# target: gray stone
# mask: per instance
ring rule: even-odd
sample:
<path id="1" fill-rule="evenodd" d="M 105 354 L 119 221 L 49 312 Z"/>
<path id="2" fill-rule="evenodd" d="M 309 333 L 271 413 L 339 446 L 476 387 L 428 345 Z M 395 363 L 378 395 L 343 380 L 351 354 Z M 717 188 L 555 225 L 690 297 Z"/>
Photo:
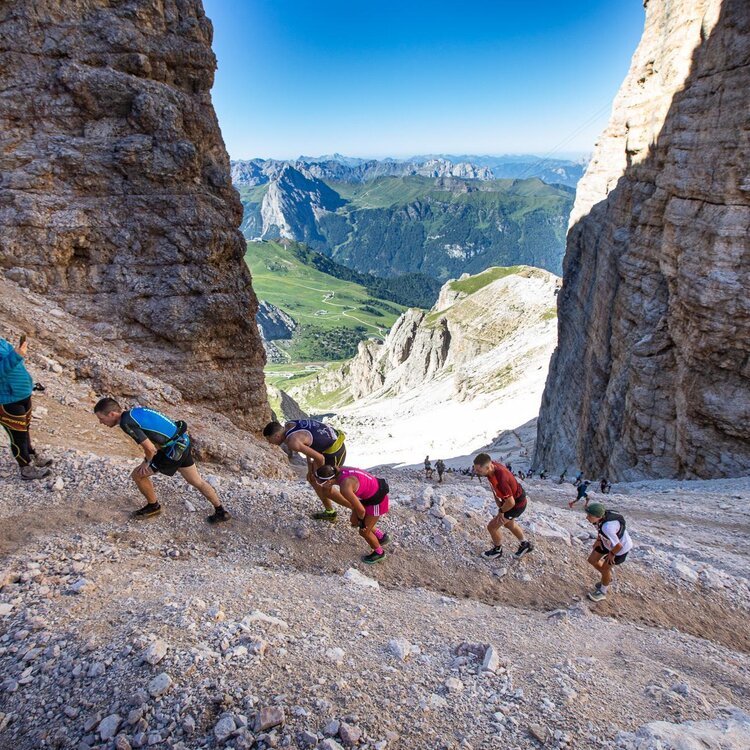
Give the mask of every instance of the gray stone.
<path id="1" fill-rule="evenodd" d="M 116 714 L 111 714 L 103 719 L 99 724 L 97 730 L 102 740 L 107 741 L 115 737 L 122 722 L 122 717 Z"/>
<path id="2" fill-rule="evenodd" d="M 149 646 L 143 653 L 143 660 L 153 666 L 161 661 L 167 655 L 167 644 L 159 638 L 149 645 Z"/>
<path id="3" fill-rule="evenodd" d="M 232 716 L 223 716 L 215 725 L 213 731 L 215 738 L 220 742 L 225 741 L 237 728 L 236 724 Z"/>
<path id="4" fill-rule="evenodd" d="M 158 675 L 151 680 L 148 685 L 148 691 L 151 696 L 156 698 L 165 693 L 172 686 L 172 679 L 168 674 L 163 672 Z"/>
<path id="5" fill-rule="evenodd" d="M 539 743 L 544 744 L 547 740 L 549 734 L 548 727 L 535 723 L 529 725 L 528 729 L 531 736 L 535 738 Z"/>
<path id="6" fill-rule="evenodd" d="M 493 645 L 488 645 L 483 660 L 482 669 L 489 672 L 496 673 L 500 667 L 500 660 L 498 652 Z"/>
<path id="7" fill-rule="evenodd" d="M 285 720 L 285 713 L 283 707 L 279 706 L 262 707 L 256 714 L 254 729 L 256 733 L 264 731 L 283 724 Z"/>
<path id="8" fill-rule="evenodd" d="M 93 588 L 93 584 L 85 578 L 79 578 L 71 585 L 69 590 L 74 594 L 83 594 L 89 592 Z"/>
<path id="9" fill-rule="evenodd" d="M 450 677 L 445 681 L 445 686 L 450 693 L 456 693 L 464 691 L 464 686 L 463 682 L 459 679 L 454 677 Z"/>
<path id="10" fill-rule="evenodd" d="M 421 650 L 418 646 L 414 645 L 402 638 L 395 639 L 391 639 L 388 644 L 387 651 L 401 661 L 405 661 L 413 654 L 419 654 Z"/>
<path id="11" fill-rule="evenodd" d="M 338 734 L 345 746 L 353 746 L 358 743 L 362 736 L 362 732 L 360 728 L 345 722 L 341 722 Z"/>
<path id="12" fill-rule="evenodd" d="M 340 722 L 334 718 L 333 720 L 329 721 L 324 728 L 323 733 L 327 736 L 333 737 L 337 735 L 339 731 L 340 726 Z"/>
<path id="13" fill-rule="evenodd" d="M 344 574 L 344 579 L 353 584 L 358 586 L 376 589 L 379 589 L 379 582 L 361 573 L 354 568 L 349 568 Z"/>

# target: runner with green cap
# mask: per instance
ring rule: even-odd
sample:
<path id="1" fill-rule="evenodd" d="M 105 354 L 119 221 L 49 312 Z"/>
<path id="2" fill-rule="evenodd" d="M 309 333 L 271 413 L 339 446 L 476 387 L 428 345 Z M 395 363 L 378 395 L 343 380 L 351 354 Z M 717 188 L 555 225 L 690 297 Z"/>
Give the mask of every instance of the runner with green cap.
<path id="1" fill-rule="evenodd" d="M 601 580 L 596 585 L 594 591 L 587 593 L 589 599 L 596 602 L 605 599 L 613 577 L 613 567 L 622 564 L 633 547 L 633 543 L 626 529 L 626 522 L 623 516 L 615 511 L 606 509 L 602 503 L 591 503 L 585 511 L 588 521 L 597 528 L 598 534 L 597 539 L 591 553 L 588 558 L 588 562 L 601 574 Z"/>

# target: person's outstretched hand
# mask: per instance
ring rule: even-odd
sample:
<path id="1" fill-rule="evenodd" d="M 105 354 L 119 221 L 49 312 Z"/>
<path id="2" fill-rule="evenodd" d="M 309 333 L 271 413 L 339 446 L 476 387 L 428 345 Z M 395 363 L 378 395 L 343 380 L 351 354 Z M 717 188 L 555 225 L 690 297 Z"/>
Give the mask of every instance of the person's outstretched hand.
<path id="1" fill-rule="evenodd" d="M 25 358 L 27 354 L 28 348 L 28 340 L 24 340 L 23 343 L 19 344 L 15 349 L 15 350 L 21 357 Z"/>

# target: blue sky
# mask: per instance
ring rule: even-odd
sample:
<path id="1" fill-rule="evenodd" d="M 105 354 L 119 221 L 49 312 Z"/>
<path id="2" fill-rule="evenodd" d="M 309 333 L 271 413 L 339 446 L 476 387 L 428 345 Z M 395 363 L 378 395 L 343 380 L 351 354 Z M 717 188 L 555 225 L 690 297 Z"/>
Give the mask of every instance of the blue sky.
<path id="1" fill-rule="evenodd" d="M 483 0 L 442 1 L 399 0 L 204 0 L 205 11 L 214 24 L 214 48 L 219 64 L 212 96 L 229 154 L 234 158 L 269 157 L 282 158 L 338 152 L 354 156 L 375 157 L 435 153 L 511 153 L 588 152 L 605 125 L 613 98 L 626 73 L 642 30 L 644 13 L 641 0 Z"/>

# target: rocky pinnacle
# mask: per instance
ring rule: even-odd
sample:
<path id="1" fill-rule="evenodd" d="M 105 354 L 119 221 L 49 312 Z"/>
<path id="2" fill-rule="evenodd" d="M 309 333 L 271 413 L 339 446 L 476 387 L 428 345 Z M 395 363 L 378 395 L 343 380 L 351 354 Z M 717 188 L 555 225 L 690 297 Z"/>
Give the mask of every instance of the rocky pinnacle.
<path id="1" fill-rule="evenodd" d="M 209 95 L 217 62 L 211 49 L 212 27 L 199 1 L 110 3 L 105 0 L 8 0 L 0 13 L 0 174 L 0 271 L 9 279 L 55 300 L 69 313 L 89 321 L 100 338 L 117 342 L 150 373 L 177 388 L 184 400 L 211 405 L 251 429 L 259 426 L 268 415 L 262 370 L 264 355 L 254 319 L 257 303 L 243 259 L 244 242 L 239 230 L 243 209 L 230 181 L 230 164 Z"/>

